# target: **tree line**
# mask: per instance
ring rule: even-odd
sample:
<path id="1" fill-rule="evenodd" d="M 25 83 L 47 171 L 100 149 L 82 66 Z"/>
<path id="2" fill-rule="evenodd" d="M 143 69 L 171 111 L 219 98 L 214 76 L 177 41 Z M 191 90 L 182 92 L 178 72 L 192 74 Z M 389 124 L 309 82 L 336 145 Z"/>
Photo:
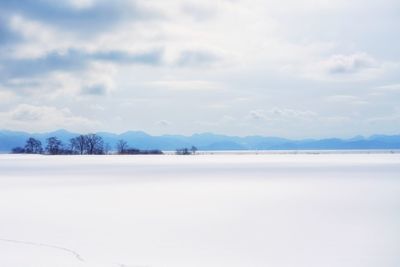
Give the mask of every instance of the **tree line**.
<path id="1" fill-rule="evenodd" d="M 197 147 L 193 146 L 190 148 L 185 148 L 187 147 L 178 149 L 177 148 L 175 154 L 178 155 L 192 155 L 196 154 L 197 150 L 198 150 Z"/>
<path id="2" fill-rule="evenodd" d="M 44 147 L 41 141 L 32 137 L 27 139 L 23 147 L 14 147 L 11 152 L 17 154 L 38 154 L 61 155 L 102 155 L 110 153 L 110 146 L 104 142 L 101 136 L 94 134 L 88 134 L 84 135 L 80 135 L 70 139 L 68 143 L 64 144 L 58 137 L 51 137 L 47 138 Z M 133 154 L 163 154 L 161 150 L 142 150 L 134 148 L 130 148 L 128 144 L 125 140 L 118 140 L 116 147 L 117 154 L 122 154 L 126 155 Z"/>
<path id="3" fill-rule="evenodd" d="M 135 148 L 130 148 L 128 144 L 125 140 L 118 140 L 116 146 L 117 150 L 117 154 L 124 155 L 137 155 L 142 154 L 140 155 L 155 154 L 163 154 L 163 152 L 162 151 L 157 149 L 149 150 L 143 150 Z"/>

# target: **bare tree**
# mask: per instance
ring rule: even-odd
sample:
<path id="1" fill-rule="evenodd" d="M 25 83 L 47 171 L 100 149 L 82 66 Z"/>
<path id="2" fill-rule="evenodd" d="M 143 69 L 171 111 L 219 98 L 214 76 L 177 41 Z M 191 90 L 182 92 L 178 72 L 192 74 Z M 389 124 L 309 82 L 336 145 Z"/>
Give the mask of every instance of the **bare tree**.
<path id="1" fill-rule="evenodd" d="M 42 153 L 43 149 L 42 150 L 42 145 L 40 141 L 34 138 L 30 137 L 26 142 L 25 147 L 25 153 L 34 154 L 38 154 Z"/>
<path id="2" fill-rule="evenodd" d="M 86 145 L 86 141 L 87 141 L 85 136 L 84 135 L 80 135 L 74 138 L 70 139 L 71 149 L 74 153 L 81 154 L 81 155 L 85 153 Z"/>
<path id="3" fill-rule="evenodd" d="M 104 154 L 103 139 L 99 136 L 95 134 L 89 134 L 85 136 L 86 140 L 86 153 L 91 155 L 96 154 Z"/>
<path id="4" fill-rule="evenodd" d="M 74 153 L 79 154 L 91 154 L 89 155 L 96 154 L 104 154 L 104 144 L 103 139 L 99 136 L 95 134 L 88 134 L 86 135 L 81 135 L 74 138 L 70 139 L 71 149 Z"/>
<path id="5" fill-rule="evenodd" d="M 179 148 L 181 149 L 176 149 L 176 154 L 179 155 L 190 155 L 191 153 L 189 149 L 187 148 Z"/>
<path id="6" fill-rule="evenodd" d="M 54 155 L 61 154 L 62 152 L 62 144 L 61 140 L 60 140 L 56 137 L 49 137 L 51 138 L 47 138 L 46 141 L 47 143 L 46 150 L 49 154 Z"/>
<path id="7" fill-rule="evenodd" d="M 116 144 L 118 154 L 125 154 L 126 150 L 130 147 L 128 147 L 128 143 L 124 140 L 120 139 L 122 140 L 118 140 L 117 145 Z"/>

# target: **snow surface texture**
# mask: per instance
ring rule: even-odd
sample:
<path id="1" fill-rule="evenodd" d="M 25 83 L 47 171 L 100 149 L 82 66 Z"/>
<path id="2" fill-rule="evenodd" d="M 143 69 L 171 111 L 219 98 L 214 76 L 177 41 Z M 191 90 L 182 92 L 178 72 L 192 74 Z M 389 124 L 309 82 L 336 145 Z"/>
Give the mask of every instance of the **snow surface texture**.
<path id="1" fill-rule="evenodd" d="M 88 266 L 157 267 L 322 267 L 396 267 L 400 266 L 400 154 L 324 154 L 320 155 L 209 155 L 187 156 L 44 156 L 0 155 L 0 267 L 84 267 Z"/>

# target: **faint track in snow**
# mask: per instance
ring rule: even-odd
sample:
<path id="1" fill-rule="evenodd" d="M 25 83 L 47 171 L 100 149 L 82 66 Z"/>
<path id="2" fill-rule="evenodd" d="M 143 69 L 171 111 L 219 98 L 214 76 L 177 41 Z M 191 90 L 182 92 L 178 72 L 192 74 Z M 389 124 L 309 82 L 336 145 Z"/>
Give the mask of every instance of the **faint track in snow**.
<path id="1" fill-rule="evenodd" d="M 32 242 L 28 241 L 23 241 L 10 239 L 6 239 L 0 238 L 0 241 L 5 242 L 27 245 L 39 247 L 45 247 L 54 249 L 70 253 L 71 254 L 78 260 L 82 262 L 85 262 L 84 258 L 78 253 L 75 251 L 64 247 L 47 244 L 41 243 Z"/>
<path id="2" fill-rule="evenodd" d="M 6 239 L 0 238 L 0 242 L 5 242 L 17 244 L 27 245 L 32 246 L 49 248 L 58 250 L 66 252 L 73 255 L 77 260 L 81 262 L 85 262 L 85 259 L 77 252 L 71 249 L 59 246 L 49 244 L 32 242 L 28 241 L 15 240 L 11 239 Z M 114 264 L 120 267 L 149 267 L 149 265 L 129 265 L 121 263 L 116 263 Z"/>

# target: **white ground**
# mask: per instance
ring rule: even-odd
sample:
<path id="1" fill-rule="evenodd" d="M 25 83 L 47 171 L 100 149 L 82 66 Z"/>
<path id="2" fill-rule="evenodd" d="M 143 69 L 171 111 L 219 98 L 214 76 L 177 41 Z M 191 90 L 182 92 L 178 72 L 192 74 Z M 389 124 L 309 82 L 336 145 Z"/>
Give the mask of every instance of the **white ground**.
<path id="1" fill-rule="evenodd" d="M 329 155 L 215 155 L 193 156 L 38 156 L 0 155 L 0 267 L 20 267 L 130 266 L 137 267 L 291 267 L 400 267 L 400 154 L 363 154 Z"/>

